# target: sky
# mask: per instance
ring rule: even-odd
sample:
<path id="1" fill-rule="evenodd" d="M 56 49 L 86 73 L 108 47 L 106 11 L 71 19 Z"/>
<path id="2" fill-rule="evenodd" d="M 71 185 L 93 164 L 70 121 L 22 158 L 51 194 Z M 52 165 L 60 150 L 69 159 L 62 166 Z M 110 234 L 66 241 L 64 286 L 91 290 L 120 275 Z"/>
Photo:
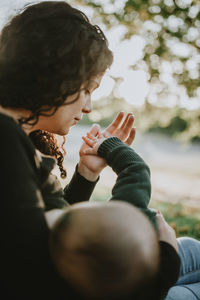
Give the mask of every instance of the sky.
<path id="1" fill-rule="evenodd" d="M 122 77 L 121 83 L 115 92 L 115 96 L 124 98 L 129 103 L 135 106 L 142 106 L 144 103 L 148 94 L 148 101 L 155 105 L 157 101 L 156 94 L 156 87 L 149 84 L 148 79 L 148 75 L 144 68 L 139 70 L 132 70 L 129 65 L 133 65 L 143 57 L 143 50 L 145 46 L 145 40 L 140 36 L 135 35 L 128 41 L 121 41 L 121 38 L 126 31 L 126 29 L 122 24 L 107 31 L 103 24 L 98 24 L 103 30 L 109 42 L 109 47 L 113 52 L 114 56 L 114 60 L 113 64 L 104 77 L 100 87 L 93 94 L 93 100 L 96 101 L 103 97 L 109 96 L 114 86 L 114 81 L 111 77 Z M 163 63 L 163 67 L 165 71 L 162 80 L 170 83 L 171 93 L 167 99 L 163 99 L 163 103 L 167 104 L 169 107 L 173 107 L 178 102 L 180 106 L 190 109 L 195 109 L 199 107 L 200 103 L 198 99 L 191 99 L 188 101 L 184 88 L 178 88 L 174 83 L 171 76 L 171 66 Z M 40 1 L 22 0 L 1 0 L 0 5 L 0 28 L 2 28 L 5 23 L 16 11 L 24 6 L 24 4 L 31 3 L 35 3 Z M 108 0 L 101 0 L 104 4 L 104 9 L 111 14 L 115 8 L 120 9 L 125 1 L 126 0 L 117 0 L 114 2 L 114 6 L 108 4 Z M 172 45 L 173 49 L 186 56 L 188 49 L 183 46 L 185 45 Z M 85 7 L 79 8 L 90 18 L 92 18 L 93 12 L 91 8 Z M 67 1 L 70 3 L 73 5 L 73 1 Z M 178 93 L 179 97 L 176 96 Z"/>

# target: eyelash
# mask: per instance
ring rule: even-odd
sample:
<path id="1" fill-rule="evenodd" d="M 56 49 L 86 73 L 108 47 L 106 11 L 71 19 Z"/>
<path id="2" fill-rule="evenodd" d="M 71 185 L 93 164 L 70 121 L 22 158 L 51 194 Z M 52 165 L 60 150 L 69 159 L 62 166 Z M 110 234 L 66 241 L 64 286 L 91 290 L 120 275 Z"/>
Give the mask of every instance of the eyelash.
<path id="1" fill-rule="evenodd" d="M 87 89 L 85 89 L 85 91 L 87 94 L 91 94 L 91 92 Z"/>

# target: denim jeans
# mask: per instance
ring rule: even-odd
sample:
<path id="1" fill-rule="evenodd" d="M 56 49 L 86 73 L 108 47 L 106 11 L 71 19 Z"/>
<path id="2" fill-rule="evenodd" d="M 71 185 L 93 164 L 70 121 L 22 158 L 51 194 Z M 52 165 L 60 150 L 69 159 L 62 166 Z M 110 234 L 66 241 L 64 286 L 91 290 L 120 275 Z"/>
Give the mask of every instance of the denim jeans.
<path id="1" fill-rule="evenodd" d="M 200 241 L 187 237 L 182 238 L 178 238 L 178 251 L 181 261 L 181 266 L 179 278 L 175 285 L 169 291 L 167 296 L 164 300 L 200 300 Z"/>

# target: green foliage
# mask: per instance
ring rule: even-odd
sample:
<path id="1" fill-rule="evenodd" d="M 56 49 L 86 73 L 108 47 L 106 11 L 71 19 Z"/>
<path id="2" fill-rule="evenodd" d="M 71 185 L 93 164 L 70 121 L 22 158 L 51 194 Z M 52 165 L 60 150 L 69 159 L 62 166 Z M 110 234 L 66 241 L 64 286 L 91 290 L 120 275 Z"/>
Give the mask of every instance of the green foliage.
<path id="1" fill-rule="evenodd" d="M 153 200 L 152 199 L 150 206 L 150 207 L 155 208 L 160 210 L 168 223 L 173 227 L 176 232 L 177 237 L 187 236 L 195 238 L 199 240 L 200 240 L 200 209 L 187 207 L 184 207 L 180 204 L 174 204 L 167 202 L 161 202 Z M 103 191 L 96 193 L 92 200 L 93 201 L 105 201 L 110 198 L 109 190 L 105 187 Z"/>
<path id="2" fill-rule="evenodd" d="M 152 105 L 146 102 L 146 106 L 141 109 L 138 116 L 139 120 L 139 127 L 144 131 L 148 131 L 161 133 L 177 138 L 181 141 L 186 142 L 200 142 L 200 109 L 193 111 L 189 111 L 185 109 L 182 109 L 178 107 L 174 108 L 158 107 Z"/>
<path id="3" fill-rule="evenodd" d="M 188 208 L 184 207 L 180 204 L 173 204 L 166 202 L 164 202 L 152 201 L 151 206 L 160 210 L 168 223 L 175 229 L 177 236 L 178 237 L 187 236 L 195 238 L 199 240 L 200 240 L 200 210 L 192 208 Z"/>
<path id="4" fill-rule="evenodd" d="M 182 0 L 167 0 L 163 1 L 159 0 L 107 0 L 106 2 L 112 9 L 113 13 L 108 12 L 104 3 L 100 0 L 91 1 L 89 0 L 75 0 L 76 3 L 94 8 L 93 20 L 98 24 L 100 17 L 108 29 L 118 25 L 125 26 L 126 30 L 123 38 L 128 40 L 135 34 L 140 36 L 145 42 L 145 46 L 143 50 L 143 57 L 130 67 L 135 70 L 142 69 L 148 72 L 149 76 L 150 87 L 153 87 L 153 101 L 150 89 L 145 105 L 141 107 L 135 107 L 128 104 L 123 99 L 117 98 L 114 92 L 106 99 L 102 99 L 94 104 L 93 111 L 84 121 L 90 123 L 97 122 L 104 126 L 108 124 L 116 114 L 120 110 L 133 112 L 135 116 L 135 124 L 138 130 L 160 132 L 178 138 L 183 141 L 200 142 L 200 109 L 194 110 L 187 110 L 180 107 L 183 93 L 171 88 L 174 83 L 182 87 L 181 91 L 185 90 L 189 97 L 188 104 L 193 96 L 199 99 L 200 95 L 200 56 L 199 52 L 200 46 L 200 5 L 199 0 L 188 1 Z M 168 95 L 176 97 L 177 107 L 167 107 Z M 188 49 L 188 53 L 183 55 L 180 51 L 173 52 L 177 45 Z M 164 65 L 170 67 L 172 80 L 167 81 Z M 116 88 L 118 83 L 118 78 L 113 78 L 116 82 Z"/>
<path id="5" fill-rule="evenodd" d="M 145 41 L 145 45 L 143 58 L 134 65 L 134 68 L 141 68 L 141 63 L 145 64 L 148 69 L 150 77 L 150 82 L 162 82 L 162 88 L 161 95 L 166 92 L 168 85 L 160 76 L 162 73 L 162 62 L 169 62 L 172 67 L 172 76 L 177 83 L 184 86 L 189 96 L 196 96 L 197 89 L 200 85 L 200 61 L 199 57 L 200 41 L 200 6 L 198 0 L 189 1 L 179 0 L 126 0 L 123 6 L 117 4 L 121 1 L 106 0 L 113 9 L 113 13 L 108 12 L 104 3 L 100 0 L 91 1 L 89 0 L 83 1 L 79 0 L 78 3 L 94 7 L 97 14 L 97 11 L 108 28 L 118 25 L 124 25 L 127 30 L 124 35 L 124 39 L 128 39 L 136 34 L 142 37 Z M 181 50 L 173 51 L 177 45 L 188 49 L 188 53 L 184 54 Z"/>
<path id="6" fill-rule="evenodd" d="M 125 100 L 113 97 L 113 95 L 110 96 L 105 99 L 101 99 L 97 102 L 93 102 L 93 109 L 92 111 L 89 115 L 84 117 L 84 122 L 88 124 L 91 124 L 95 122 L 99 123 L 102 127 L 108 126 L 110 123 L 112 121 L 119 111 L 124 111 L 128 112 L 132 111 L 133 113 L 133 106 L 129 105 Z"/>
<path id="7" fill-rule="evenodd" d="M 152 132 L 156 132 L 163 133 L 169 135 L 174 135 L 178 133 L 183 132 L 186 130 L 187 126 L 187 122 L 183 118 L 178 115 L 173 117 L 172 117 L 170 121 L 169 125 L 168 125 L 164 127 L 160 127 L 158 123 L 157 123 L 153 126 L 149 128 L 149 131 Z"/>
<path id="8" fill-rule="evenodd" d="M 91 114 L 85 116 L 81 122 L 81 124 L 91 124 L 95 122 L 99 123 L 103 127 L 108 126 L 113 119 L 117 114 L 120 111 L 132 112 L 135 117 L 135 122 L 134 124 L 139 132 L 155 132 L 167 135 L 180 140 L 184 142 L 200 142 L 200 109 L 192 111 L 187 110 L 179 107 L 172 108 L 155 106 L 146 101 L 144 106 L 139 107 L 135 107 L 127 103 L 124 99 L 114 98 L 111 97 L 106 99 L 102 99 L 98 101 L 93 103 L 93 110 Z"/>

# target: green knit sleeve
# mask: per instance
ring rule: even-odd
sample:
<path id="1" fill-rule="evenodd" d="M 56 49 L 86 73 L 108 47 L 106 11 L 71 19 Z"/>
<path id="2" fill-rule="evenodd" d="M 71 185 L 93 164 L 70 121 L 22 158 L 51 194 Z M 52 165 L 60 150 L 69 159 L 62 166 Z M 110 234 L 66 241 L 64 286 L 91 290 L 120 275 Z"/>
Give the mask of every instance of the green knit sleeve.
<path id="1" fill-rule="evenodd" d="M 115 136 L 104 141 L 100 146 L 98 150 L 98 154 L 102 157 L 105 158 L 108 164 L 114 171 L 118 176 L 115 184 L 112 190 L 112 195 L 111 200 L 118 200 L 125 201 L 137 207 L 147 215 L 155 227 L 156 229 L 156 217 L 155 219 L 156 212 L 155 210 L 148 208 L 151 196 L 151 191 L 150 170 L 149 168 L 142 158 L 130 147 L 125 144 L 119 139 Z"/>

